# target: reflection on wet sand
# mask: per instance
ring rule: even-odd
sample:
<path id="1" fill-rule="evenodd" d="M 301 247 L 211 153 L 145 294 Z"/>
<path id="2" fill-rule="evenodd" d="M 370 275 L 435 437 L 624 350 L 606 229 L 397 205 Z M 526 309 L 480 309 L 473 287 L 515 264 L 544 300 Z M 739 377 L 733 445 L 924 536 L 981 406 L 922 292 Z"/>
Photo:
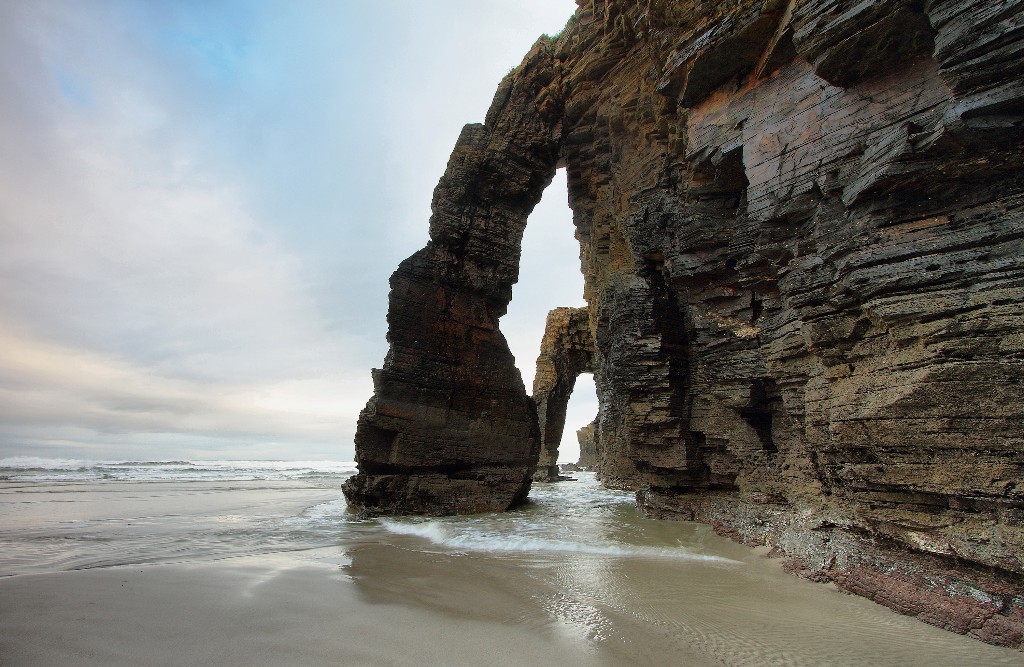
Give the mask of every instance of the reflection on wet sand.
<path id="1" fill-rule="evenodd" d="M 0 577 L 0 662 L 22 665 L 248 664 L 361 665 L 688 665 L 1022 665 L 1024 656 L 942 631 L 826 586 L 802 581 L 783 573 L 779 563 L 718 536 L 703 525 L 647 520 L 636 512 L 628 495 L 603 489 L 585 475 L 580 481 L 539 487 L 530 505 L 510 513 L 434 519 L 359 520 L 347 512 L 337 490 L 290 481 L 45 484 L 0 493 L 0 570 L 13 576 Z"/>

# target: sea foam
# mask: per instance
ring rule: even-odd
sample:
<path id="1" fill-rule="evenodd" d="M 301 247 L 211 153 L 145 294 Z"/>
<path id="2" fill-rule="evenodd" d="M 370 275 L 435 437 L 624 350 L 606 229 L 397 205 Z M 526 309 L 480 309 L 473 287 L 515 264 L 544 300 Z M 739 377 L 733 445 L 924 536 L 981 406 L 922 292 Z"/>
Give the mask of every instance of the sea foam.
<path id="1" fill-rule="evenodd" d="M 695 552 L 682 546 L 663 547 L 612 543 L 589 543 L 578 541 L 516 535 L 505 535 L 476 530 L 466 524 L 457 526 L 438 520 L 417 521 L 413 522 L 393 519 L 381 519 L 379 524 L 391 533 L 420 537 L 437 545 L 460 551 L 492 553 L 526 553 L 577 554 L 627 558 L 634 557 L 669 559 L 738 564 L 738 562 L 727 558 Z"/>

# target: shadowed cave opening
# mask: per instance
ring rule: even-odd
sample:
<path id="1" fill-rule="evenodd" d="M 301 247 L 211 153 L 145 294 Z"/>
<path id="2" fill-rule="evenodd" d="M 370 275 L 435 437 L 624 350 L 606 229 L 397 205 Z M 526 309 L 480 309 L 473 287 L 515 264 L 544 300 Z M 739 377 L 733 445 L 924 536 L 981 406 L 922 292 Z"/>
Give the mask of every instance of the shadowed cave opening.
<path id="1" fill-rule="evenodd" d="M 758 378 L 751 383 L 748 406 L 740 410 L 740 415 L 756 433 L 764 451 L 774 453 L 778 451 L 772 432 L 773 422 L 773 415 L 781 406 L 781 397 L 775 382 L 770 378 Z"/>

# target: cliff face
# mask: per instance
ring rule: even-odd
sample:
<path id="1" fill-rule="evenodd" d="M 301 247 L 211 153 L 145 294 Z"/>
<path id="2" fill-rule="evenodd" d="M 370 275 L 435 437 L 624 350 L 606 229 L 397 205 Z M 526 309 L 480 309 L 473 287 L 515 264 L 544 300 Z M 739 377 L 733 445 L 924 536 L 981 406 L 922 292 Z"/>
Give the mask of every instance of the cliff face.
<path id="1" fill-rule="evenodd" d="M 543 39 L 502 85 L 484 126 L 468 126 L 435 193 L 430 245 L 401 266 L 391 282 L 390 352 L 356 434 L 360 473 L 345 491 L 357 505 L 390 511 L 465 511 L 510 505 L 524 498 L 540 446 L 533 413 L 496 325 L 515 277 L 522 224 L 556 166 L 565 165 L 581 251 L 600 410 L 595 445 L 602 480 L 636 490 L 641 507 L 655 515 L 699 520 L 748 543 L 771 545 L 797 573 L 836 584 L 932 623 L 996 643 L 1021 647 L 1024 636 L 1024 230 L 1024 2 L 958 0 L 856 2 L 844 0 L 693 2 L 587 0 L 558 39 Z"/>

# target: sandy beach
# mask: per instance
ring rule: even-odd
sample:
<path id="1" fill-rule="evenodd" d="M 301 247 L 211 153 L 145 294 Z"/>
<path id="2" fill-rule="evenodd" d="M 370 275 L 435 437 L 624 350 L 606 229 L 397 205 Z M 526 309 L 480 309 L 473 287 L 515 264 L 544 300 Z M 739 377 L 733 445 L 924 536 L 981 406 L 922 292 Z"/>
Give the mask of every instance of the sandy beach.
<path id="1" fill-rule="evenodd" d="M 441 616 L 433 610 L 398 604 L 370 604 L 333 564 L 286 557 L 244 557 L 227 562 L 133 567 L 17 577 L 0 581 L 0 595 L 5 601 L 0 617 L 4 665 L 296 665 L 554 664 L 590 656 L 575 642 L 534 633 L 527 623 L 518 628 L 493 621 Z"/>
<path id="2" fill-rule="evenodd" d="M 4 484 L 0 489 L 0 539 L 4 552 L 0 594 L 0 663 L 7 665 L 726 665 L 1021 665 L 1024 656 L 942 631 L 857 598 L 783 574 L 778 562 L 714 535 L 700 525 L 643 520 L 622 496 L 573 483 L 540 489 L 535 507 L 508 518 L 484 517 L 423 521 L 359 521 L 345 514 L 336 489 L 301 481 Z M 562 503 L 565 534 L 548 522 L 547 509 L 556 512 Z M 592 534 L 574 536 L 586 524 Z"/>

